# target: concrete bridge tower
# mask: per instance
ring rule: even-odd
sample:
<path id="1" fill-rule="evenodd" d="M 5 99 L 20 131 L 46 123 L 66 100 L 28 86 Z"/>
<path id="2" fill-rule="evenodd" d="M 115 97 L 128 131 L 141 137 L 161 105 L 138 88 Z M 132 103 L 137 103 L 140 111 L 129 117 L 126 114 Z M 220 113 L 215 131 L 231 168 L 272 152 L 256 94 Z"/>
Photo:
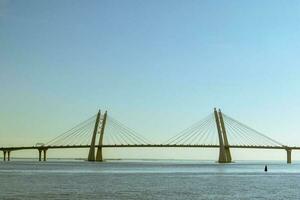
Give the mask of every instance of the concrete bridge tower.
<path id="1" fill-rule="evenodd" d="M 106 113 L 104 113 L 101 125 L 100 134 L 98 146 L 97 151 L 96 157 L 96 161 L 101 161 L 99 162 L 103 161 L 102 151 L 103 139 L 106 122 L 107 116 L 107 111 L 104 112 Z"/>
<path id="2" fill-rule="evenodd" d="M 232 161 L 229 145 L 227 135 L 222 113 L 220 109 L 219 109 L 218 113 L 216 108 L 215 107 L 214 112 L 214 113 L 218 135 L 220 148 L 219 149 L 219 158 L 218 162 L 221 163 L 231 163 Z"/>
<path id="3" fill-rule="evenodd" d="M 103 139 L 105 127 L 107 115 L 107 111 L 105 112 L 103 116 L 101 116 L 101 112 L 99 109 L 99 111 L 97 114 L 92 138 L 88 156 L 88 161 L 103 161 L 102 152 Z M 96 155 L 96 158 L 95 155 L 95 150 L 96 144 L 95 146 L 97 135 L 98 132 L 100 134 L 99 139 Z"/>

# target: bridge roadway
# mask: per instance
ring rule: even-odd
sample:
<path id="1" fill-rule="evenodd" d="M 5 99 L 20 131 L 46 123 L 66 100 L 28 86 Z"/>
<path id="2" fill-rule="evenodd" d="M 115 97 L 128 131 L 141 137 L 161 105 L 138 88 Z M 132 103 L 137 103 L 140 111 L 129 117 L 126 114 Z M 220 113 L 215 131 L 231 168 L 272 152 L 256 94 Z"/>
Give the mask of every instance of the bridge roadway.
<path id="1" fill-rule="evenodd" d="M 175 144 L 142 144 L 130 145 L 121 144 L 117 145 L 95 145 L 95 147 L 110 148 L 220 148 L 220 145 L 195 145 Z M 13 147 L 0 147 L 0 151 L 12 151 L 21 150 L 38 149 L 36 150 L 43 149 L 63 149 L 84 148 L 90 148 L 90 145 L 68 145 L 64 146 L 33 146 Z M 295 146 L 291 147 L 285 146 L 258 146 L 252 145 L 254 146 L 240 145 L 230 145 L 224 147 L 229 148 L 237 148 L 242 149 L 240 148 L 251 149 L 281 149 L 288 150 L 286 149 L 293 150 L 300 150 L 300 147 Z"/>
<path id="2" fill-rule="evenodd" d="M 42 153 L 43 155 L 43 160 L 46 161 L 47 159 L 47 150 L 52 149 L 60 149 L 89 148 L 92 146 L 90 145 L 68 145 L 64 146 L 34 146 L 12 147 L 0 147 L 0 151 L 3 151 L 3 160 L 6 161 L 10 161 L 11 154 L 9 154 L 13 151 L 22 150 L 38 150 L 39 154 L 39 161 L 42 161 Z M 120 144 L 118 145 L 95 145 L 95 148 L 101 149 L 104 148 L 220 148 L 220 145 L 197 145 L 175 144 L 140 144 L 130 145 Z M 275 149 L 286 150 L 287 154 L 287 163 L 291 163 L 291 151 L 294 150 L 300 150 L 300 147 L 276 146 L 258 146 L 252 145 L 254 146 L 240 145 L 227 145 L 229 146 L 224 146 L 225 148 L 248 149 Z M 7 157 L 6 159 L 6 155 L 7 153 Z"/>

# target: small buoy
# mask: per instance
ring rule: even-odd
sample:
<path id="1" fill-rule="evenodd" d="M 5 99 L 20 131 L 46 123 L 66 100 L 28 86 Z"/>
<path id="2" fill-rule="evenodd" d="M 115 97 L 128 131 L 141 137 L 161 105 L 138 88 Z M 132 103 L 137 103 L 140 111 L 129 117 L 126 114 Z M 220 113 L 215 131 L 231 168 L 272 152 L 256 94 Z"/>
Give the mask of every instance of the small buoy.
<path id="1" fill-rule="evenodd" d="M 266 173 L 268 171 L 267 166 L 266 164 L 264 170 Z"/>

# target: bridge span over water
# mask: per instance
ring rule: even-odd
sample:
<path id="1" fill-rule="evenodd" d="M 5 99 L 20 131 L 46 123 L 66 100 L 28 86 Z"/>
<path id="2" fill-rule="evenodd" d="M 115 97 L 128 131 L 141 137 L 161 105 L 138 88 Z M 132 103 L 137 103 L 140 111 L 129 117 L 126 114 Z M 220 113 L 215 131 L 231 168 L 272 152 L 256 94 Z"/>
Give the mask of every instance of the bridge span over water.
<path id="1" fill-rule="evenodd" d="M 39 161 L 47 161 L 47 151 L 51 149 L 77 149 L 86 148 L 90 150 L 87 156 L 87 161 L 103 161 L 103 148 L 219 148 L 219 154 L 218 163 L 232 163 L 231 149 L 281 149 L 286 151 L 287 155 L 287 163 L 291 163 L 291 154 L 292 150 L 300 150 L 300 147 L 292 147 L 284 145 L 269 137 L 230 117 L 221 112 L 221 110 L 214 109 L 213 113 L 167 140 L 159 144 L 154 144 L 140 134 L 124 125 L 120 122 L 108 115 L 106 111 L 103 115 L 100 111 L 95 115 L 67 131 L 61 134 L 44 144 L 40 145 L 30 146 L 0 147 L 0 151 L 3 151 L 3 157 L 4 161 L 11 161 L 11 152 L 16 151 L 33 149 L 38 150 L 39 156 Z"/>

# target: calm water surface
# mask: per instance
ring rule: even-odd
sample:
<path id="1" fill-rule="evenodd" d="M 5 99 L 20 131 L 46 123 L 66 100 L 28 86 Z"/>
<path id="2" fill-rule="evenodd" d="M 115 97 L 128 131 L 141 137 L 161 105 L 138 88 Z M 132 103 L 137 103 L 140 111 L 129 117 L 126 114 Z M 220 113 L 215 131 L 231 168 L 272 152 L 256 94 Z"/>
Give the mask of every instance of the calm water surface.
<path id="1" fill-rule="evenodd" d="M 289 165 L 283 163 L 267 162 L 269 171 L 266 173 L 263 171 L 265 162 L 240 162 L 224 165 L 211 162 L 181 161 L 152 161 L 113 161 L 101 163 L 93 163 L 82 161 L 50 161 L 46 162 L 26 161 L 22 161 L 0 162 L 0 199 L 96 199 L 135 199 L 139 200 L 144 199 L 236 199 L 300 199 L 300 163 Z"/>

